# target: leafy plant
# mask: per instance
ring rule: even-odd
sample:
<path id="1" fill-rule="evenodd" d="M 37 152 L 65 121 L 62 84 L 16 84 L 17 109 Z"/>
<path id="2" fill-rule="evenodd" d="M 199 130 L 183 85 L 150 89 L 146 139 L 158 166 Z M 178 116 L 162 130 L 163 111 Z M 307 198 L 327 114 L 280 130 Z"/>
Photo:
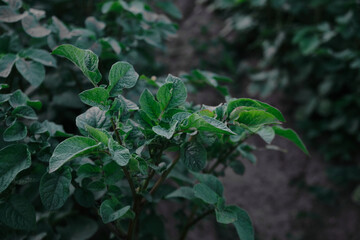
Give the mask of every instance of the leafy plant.
<path id="1" fill-rule="evenodd" d="M 35 109 L 40 103 L 28 99 L 20 90 L 1 95 L 1 124 L 6 128 L 3 132 L 3 147 L 0 151 L 0 232 L 8 238 L 33 237 L 40 239 L 88 239 L 98 232 L 102 232 L 101 238 L 138 239 L 166 239 L 162 220 L 156 211 L 156 206 L 164 199 L 178 202 L 188 210 L 179 212 L 179 239 L 185 239 L 189 230 L 199 221 L 210 214 L 214 214 L 218 223 L 234 225 L 240 240 L 254 239 L 253 227 L 246 211 L 237 206 L 227 205 L 223 193 L 223 187 L 217 176 L 223 175 L 228 165 L 237 173 L 243 174 L 244 168 L 238 156 L 254 162 L 253 147 L 245 142 L 251 135 L 258 135 L 269 145 L 277 134 L 292 141 L 307 154 L 305 146 L 293 130 L 281 128 L 281 123 L 285 121 L 279 110 L 263 102 L 245 98 L 231 99 L 226 103 L 215 106 L 196 106 L 187 102 L 187 89 L 182 79 L 169 75 L 156 91 L 143 90 L 137 104 L 124 96 L 124 91 L 135 86 L 139 77 L 132 65 L 121 60 L 112 65 L 105 80 L 98 69 L 99 59 L 91 50 L 84 50 L 68 44 L 54 48 L 53 54 L 67 58 L 82 71 L 94 88 L 79 93 L 80 100 L 90 108 L 76 118 L 76 125 L 81 135 L 67 135 L 60 126 L 46 121 L 38 123 Z M 59 137 L 66 139 L 59 143 Z"/>

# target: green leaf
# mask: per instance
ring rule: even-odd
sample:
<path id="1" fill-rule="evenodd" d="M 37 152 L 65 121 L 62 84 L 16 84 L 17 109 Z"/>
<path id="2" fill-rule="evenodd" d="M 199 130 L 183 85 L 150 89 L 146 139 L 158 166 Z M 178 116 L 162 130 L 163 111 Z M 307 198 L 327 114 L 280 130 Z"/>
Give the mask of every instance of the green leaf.
<path id="1" fill-rule="evenodd" d="M 235 133 L 228 128 L 224 123 L 216 119 L 205 116 L 201 116 L 195 113 L 188 118 L 188 123 L 185 128 L 195 128 L 199 130 L 200 131 L 206 131 L 216 133 L 231 135 L 235 135 Z"/>
<path id="2" fill-rule="evenodd" d="M 29 83 L 35 87 L 39 86 L 44 80 L 45 78 L 45 69 L 43 65 L 37 62 L 31 61 L 27 61 L 23 59 L 18 59 L 15 63 L 15 65 L 20 74 L 24 77 L 24 79 L 28 81 Z"/>
<path id="3" fill-rule="evenodd" d="M 222 184 L 217 177 L 214 176 L 210 174 L 204 174 L 193 172 L 192 173 L 196 179 L 198 179 L 200 183 L 204 183 L 206 185 L 214 191 L 220 196 L 224 195 L 223 194 L 224 189 Z"/>
<path id="4" fill-rule="evenodd" d="M 246 127 L 251 131 L 256 132 L 260 129 L 261 126 L 269 124 L 274 124 L 278 123 L 278 119 L 276 117 L 269 113 L 262 110 L 244 110 L 239 113 L 239 117 L 236 121 Z"/>
<path id="5" fill-rule="evenodd" d="M 196 142 L 187 142 L 181 149 L 181 158 L 183 162 L 188 169 L 196 172 L 200 171 L 205 168 L 206 163 L 207 159 L 207 152 L 206 150 L 200 143 Z"/>
<path id="6" fill-rule="evenodd" d="M 231 161 L 229 165 L 236 174 L 243 175 L 245 172 L 245 167 L 243 163 L 238 160 Z"/>
<path id="7" fill-rule="evenodd" d="M 171 139 L 173 135 L 175 132 L 176 127 L 178 122 L 176 121 L 172 121 L 170 124 L 169 128 L 164 128 L 159 125 L 152 127 L 152 129 L 155 133 L 168 139 Z"/>
<path id="8" fill-rule="evenodd" d="M 126 206 L 118 210 L 116 210 L 116 206 L 117 204 L 112 200 L 106 200 L 101 204 L 100 209 L 100 214 L 104 223 L 109 223 L 127 216 L 130 211 L 131 206 Z"/>
<path id="9" fill-rule="evenodd" d="M 17 60 L 17 56 L 13 54 L 7 54 L 3 56 L 2 56 L 0 60 L 0 77 L 6 78 L 7 77 L 8 77 L 16 60 Z M 0 15 L 1 17 L 1 12 Z"/>
<path id="10" fill-rule="evenodd" d="M 122 166 L 126 166 L 129 162 L 131 156 L 129 150 L 126 148 L 122 146 L 117 142 L 111 138 L 110 137 L 108 144 L 109 149 L 113 160 L 119 165 Z"/>
<path id="11" fill-rule="evenodd" d="M 108 104 L 107 101 L 109 97 L 108 91 L 103 88 L 99 87 L 97 87 L 87 90 L 86 90 L 80 93 L 79 96 L 82 102 L 86 104 L 91 106 L 98 107 L 104 110 L 106 109 Z"/>
<path id="12" fill-rule="evenodd" d="M 236 208 L 238 207 L 234 206 L 226 206 L 225 208 L 221 209 L 215 209 L 216 220 L 218 223 L 227 224 L 234 223 L 237 219 L 237 213 L 235 209 Z"/>
<path id="13" fill-rule="evenodd" d="M 76 66 L 80 68 L 80 69 L 89 80 L 95 85 L 100 81 L 102 76 L 101 75 L 98 69 L 98 57 L 90 50 L 84 50 L 68 44 L 63 44 L 65 45 L 61 45 L 55 49 L 52 53 L 53 54 L 57 55 L 62 56 L 73 62 Z"/>
<path id="14" fill-rule="evenodd" d="M 305 154 L 309 155 L 309 153 L 306 147 L 296 132 L 291 129 L 281 128 L 283 127 L 277 126 L 273 126 L 273 130 L 275 131 L 275 134 L 283 137 L 291 141 L 292 142 L 302 150 Z"/>
<path id="15" fill-rule="evenodd" d="M 5 225 L 11 228 L 19 230 L 30 230 L 34 229 L 36 221 L 36 216 L 34 207 L 31 204 L 26 198 L 18 195 L 12 195 L 9 200 L 5 202 L 0 204 L 0 217 L 1 215 L 0 221 Z"/>
<path id="16" fill-rule="evenodd" d="M 10 184 L 15 178 L 18 173 L 25 169 L 29 168 L 31 164 L 31 157 L 30 153 L 25 145 L 21 144 L 17 144 L 15 145 L 11 145 L 4 148 L 0 150 L 0 193 L 4 191 Z"/>
<path id="17" fill-rule="evenodd" d="M 64 205 L 70 194 L 70 186 L 72 177 L 70 169 L 66 168 L 65 170 L 52 173 L 51 174 L 47 173 L 44 174 L 41 179 L 39 189 L 40 197 L 43 204 L 47 209 L 52 210 L 58 209 Z"/>
<path id="18" fill-rule="evenodd" d="M 37 110 L 41 110 L 42 106 L 42 102 L 38 100 L 28 100 L 27 99 L 26 104 L 31 107 L 36 109 Z"/>
<path id="19" fill-rule="evenodd" d="M 44 50 L 40 49 L 26 49 L 22 54 L 22 55 L 46 66 L 52 67 L 56 67 L 57 66 L 56 61 L 56 59 L 48 52 Z"/>
<path id="20" fill-rule="evenodd" d="M 88 125 L 86 125 L 86 129 L 90 135 L 92 137 L 96 140 L 106 145 L 108 144 L 109 136 L 110 135 L 98 129 L 92 127 Z"/>
<path id="21" fill-rule="evenodd" d="M 272 127 L 266 126 L 260 129 L 260 130 L 255 133 L 260 136 L 267 144 L 271 144 L 271 143 L 275 136 L 275 132 Z"/>
<path id="22" fill-rule="evenodd" d="M 181 187 L 172 192 L 165 197 L 166 199 L 173 198 L 184 198 L 190 200 L 194 199 L 195 197 L 193 188 L 185 186 L 186 187 Z"/>
<path id="23" fill-rule="evenodd" d="M 5 89 L 11 87 L 7 84 L 0 84 L 0 90 Z M 1 74 L 1 73 L 0 72 L 0 74 Z M 1 100 L 0 99 L 0 101 L 1 101 Z"/>
<path id="24" fill-rule="evenodd" d="M 160 105 L 155 99 L 151 92 L 147 89 L 145 89 L 141 95 L 139 101 L 141 109 L 142 110 L 152 119 L 155 120 L 159 118 L 161 112 Z"/>
<path id="25" fill-rule="evenodd" d="M 16 91 L 12 93 L 10 98 L 9 101 L 10 105 L 14 108 L 19 107 L 17 106 L 22 106 L 26 105 L 27 101 L 28 101 L 28 97 L 20 90 L 16 90 Z"/>
<path id="26" fill-rule="evenodd" d="M 178 8 L 173 2 L 169 1 L 163 1 L 159 2 L 155 2 L 157 3 L 155 4 L 165 12 L 171 16 L 177 19 L 181 19 L 182 18 L 182 14 L 180 10 Z"/>
<path id="27" fill-rule="evenodd" d="M 104 175 L 105 179 L 105 183 L 111 185 L 116 183 L 121 180 L 124 176 L 123 172 L 121 168 L 118 164 L 113 161 L 111 161 L 103 167 Z"/>
<path id="28" fill-rule="evenodd" d="M 81 165 L 77 170 L 77 174 L 78 176 L 83 178 L 88 177 L 94 177 L 98 176 L 101 172 L 101 170 L 99 166 L 94 165 L 90 163 L 88 163 Z"/>
<path id="29" fill-rule="evenodd" d="M 241 240 L 254 240 L 254 232 L 250 217 L 248 216 L 247 212 L 240 208 L 236 206 L 231 206 L 233 210 L 237 215 L 237 220 L 233 223 L 236 229 L 238 235 Z"/>
<path id="30" fill-rule="evenodd" d="M 19 21 L 22 19 L 27 15 L 25 11 L 23 14 L 20 14 L 15 11 L 15 10 L 7 6 L 0 6 L 0 22 L 12 23 L 15 22 Z"/>
<path id="31" fill-rule="evenodd" d="M 53 15 L 52 20 L 53 24 L 55 25 L 58 31 L 60 40 L 66 39 L 70 37 L 70 32 L 69 30 L 63 22 L 56 17 L 54 16 Z"/>
<path id="32" fill-rule="evenodd" d="M 35 16 L 31 14 L 27 14 L 22 20 L 21 22 L 24 30 L 27 34 L 34 38 L 42 38 L 50 34 L 51 32 L 51 30 L 44 27 L 40 25 Z"/>
<path id="33" fill-rule="evenodd" d="M 260 101 L 255 100 L 246 98 L 241 98 L 229 102 L 226 111 L 229 116 L 236 108 L 241 107 L 252 107 L 256 108 L 260 110 L 263 110 L 273 115 L 280 121 L 284 122 L 285 120 L 282 114 L 278 109 Z"/>
<path id="34" fill-rule="evenodd" d="M 17 141 L 24 139 L 27 135 L 27 129 L 25 125 L 23 123 L 19 122 L 15 122 L 14 124 L 9 127 L 4 131 L 3 136 L 4 141 L 8 142 Z"/>
<path id="35" fill-rule="evenodd" d="M 49 173 L 54 172 L 67 162 L 77 157 L 87 155 L 96 151 L 100 143 L 98 143 L 94 140 L 90 138 L 78 136 L 74 136 L 65 140 L 58 145 L 55 149 L 49 161 Z"/>
<path id="36" fill-rule="evenodd" d="M 257 102 L 263 107 L 261 108 L 267 112 L 271 113 L 273 115 L 280 121 L 285 122 L 285 119 L 281 112 L 276 108 L 271 106 L 266 103 L 258 101 Z"/>
<path id="37" fill-rule="evenodd" d="M 161 86 L 157 93 L 157 98 L 160 103 L 161 110 L 164 111 L 167 109 L 171 109 L 176 107 L 185 103 L 187 96 L 187 91 L 185 86 L 183 82 L 180 78 L 175 77 L 171 75 L 168 75 L 166 82 L 163 86 Z"/>
<path id="38" fill-rule="evenodd" d="M 134 69 L 132 65 L 126 62 L 118 62 L 114 64 L 113 64 L 110 70 L 109 75 L 109 84 L 108 91 L 110 92 L 111 96 L 116 96 L 120 94 L 123 88 L 130 88 L 134 87 L 136 83 L 139 76 L 139 75 Z"/>
<path id="39" fill-rule="evenodd" d="M 100 129 L 108 129 L 111 125 L 110 118 L 106 116 L 106 112 L 101 110 L 97 107 L 92 107 L 89 109 L 84 113 L 76 117 L 76 125 L 79 129 L 82 134 L 85 135 L 87 134 L 86 126 L 88 125 L 89 126 Z"/>
<path id="40" fill-rule="evenodd" d="M 200 199 L 209 204 L 216 204 L 218 200 L 219 196 L 210 188 L 206 185 L 202 183 L 198 183 L 193 187 L 195 197 Z"/>
<path id="41" fill-rule="evenodd" d="M 12 111 L 12 115 L 22 118 L 32 120 L 37 120 L 38 117 L 37 116 L 35 112 L 31 107 L 27 106 L 18 106 Z"/>
<path id="42" fill-rule="evenodd" d="M 75 192 L 74 193 L 75 200 L 76 200 L 78 204 L 82 206 L 82 207 L 89 208 L 93 206 L 95 202 L 93 193 L 90 191 L 86 189 L 80 188 L 76 188 Z"/>

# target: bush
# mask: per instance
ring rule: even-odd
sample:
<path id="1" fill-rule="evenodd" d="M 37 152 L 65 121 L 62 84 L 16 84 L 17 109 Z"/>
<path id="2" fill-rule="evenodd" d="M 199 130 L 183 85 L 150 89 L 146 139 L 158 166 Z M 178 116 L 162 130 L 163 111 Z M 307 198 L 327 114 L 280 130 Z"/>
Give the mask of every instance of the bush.
<path id="1" fill-rule="evenodd" d="M 105 31 L 105 24 L 91 17 L 87 19 L 87 29 L 68 30 L 60 20 L 53 17 L 50 25 L 39 23 L 45 12 L 24 6 L 24 13 L 18 13 L 22 1 L 13 0 L 0 7 L 0 21 L 11 24 L 0 24 L 7 31 L 0 38 L 7 43 L 1 51 L 2 75 L 7 82 L 0 87 L 8 92 L 0 94 L 0 124 L 1 128 L 0 153 L 0 234 L 7 239 L 27 238 L 34 239 L 87 239 L 91 238 L 112 239 L 165 239 L 163 221 L 156 210 L 162 199 L 174 199 L 189 210 L 176 213 L 179 220 L 179 237 L 184 240 L 188 232 L 198 221 L 211 214 L 215 215 L 217 222 L 224 224 L 232 223 L 241 239 L 255 239 L 249 215 L 240 207 L 226 204 L 223 194 L 223 187 L 217 176 L 223 176 L 228 165 L 237 173 L 243 174 L 244 166 L 237 156 L 254 161 L 253 148 L 245 142 L 251 135 L 258 135 L 269 145 L 276 135 L 287 138 L 308 154 L 305 146 L 293 130 L 280 127 L 284 118 L 278 109 L 259 101 L 245 98 L 233 99 L 229 97 L 227 103 L 216 106 L 195 105 L 187 102 L 187 89 L 182 79 L 170 75 L 163 81 L 154 81 L 138 74 L 132 65 L 125 61 L 118 61 L 110 66 L 109 62 L 116 59 L 114 45 L 118 44 L 118 40 L 110 41 L 108 47 L 113 49 L 112 57 L 107 58 L 103 46 L 99 51 L 86 49 L 80 43 L 92 41 L 91 46 L 104 43 L 91 33 Z M 59 77 L 57 88 L 61 88 L 62 97 L 55 100 L 63 108 L 53 109 L 48 100 L 56 97 L 45 82 L 56 79 L 45 76 L 44 66 L 54 67 L 52 74 Z M 102 10 L 135 11 L 136 18 L 143 20 L 138 8 L 148 11 L 143 2 L 128 8 L 124 1 L 103 3 Z M 61 118 L 76 102 L 73 94 L 79 94 L 80 103 L 75 114 L 85 108 L 84 104 L 90 107 L 74 119 L 69 118 L 65 121 Z M 72 67 L 65 61 L 57 61 L 53 55 L 64 57 L 71 61 L 77 68 Z M 58 39 L 74 31 L 81 34 L 72 39 Z M 139 99 L 129 99 L 133 90 L 142 92 Z M 54 43 L 51 56 L 44 48 L 49 43 Z M 72 125 L 67 132 L 61 124 Z M 81 45 L 61 44 L 62 40 Z M 141 87 L 147 84 L 151 86 L 152 91 Z M 107 67 L 111 70 L 105 76 L 103 70 Z M 37 98 L 44 99 L 45 109 Z M 143 83 L 133 89 L 138 81 Z M 72 77 L 66 80 L 68 71 Z M 14 64 L 17 71 L 12 70 Z"/>

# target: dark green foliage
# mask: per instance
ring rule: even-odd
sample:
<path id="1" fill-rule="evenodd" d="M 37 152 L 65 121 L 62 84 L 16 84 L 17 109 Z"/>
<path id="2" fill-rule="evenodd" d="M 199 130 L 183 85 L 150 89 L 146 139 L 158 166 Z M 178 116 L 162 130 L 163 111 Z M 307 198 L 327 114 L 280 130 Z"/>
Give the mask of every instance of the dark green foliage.
<path id="1" fill-rule="evenodd" d="M 230 41 L 226 41 L 229 53 L 224 56 L 230 56 L 225 67 L 237 76 L 247 76 L 252 80 L 248 89 L 249 94 L 265 97 L 277 90 L 283 91 L 288 100 L 292 100 L 292 106 L 299 106 L 291 111 L 304 135 L 314 148 L 320 150 L 330 167 L 328 177 L 335 183 L 341 183 L 344 188 L 350 188 L 359 183 L 356 179 L 341 180 L 342 176 L 347 176 L 346 167 L 352 168 L 353 174 L 359 173 L 359 161 L 360 125 L 359 119 L 360 111 L 359 91 L 360 81 L 359 75 L 360 49 L 358 44 L 360 27 L 359 3 L 355 0 L 344 1 L 340 0 L 328 1 L 317 0 L 297 1 L 288 0 L 236 1 L 215 0 L 207 1 L 227 19 L 229 31 L 236 36 Z M 334 170 L 338 174 L 331 174 Z"/>
<path id="2" fill-rule="evenodd" d="M 215 107 L 194 105 L 187 102 L 187 88 L 183 79 L 171 75 L 144 88 L 145 83 L 128 60 L 135 60 L 136 66 L 152 69 L 154 62 L 138 60 L 154 51 L 150 46 L 163 48 L 163 38 L 175 32 L 176 27 L 168 18 L 156 12 L 153 7 L 157 6 L 174 18 L 180 18 L 181 14 L 170 1 L 156 1 L 149 5 L 144 1 L 105 1 L 95 5 L 93 1 L 87 2 L 94 16 L 86 17 L 84 28 L 74 25 L 66 25 L 82 10 L 72 7 L 71 11 L 63 16 L 64 22 L 54 16 L 46 18 L 43 10 L 33 9 L 21 1 L 9 0 L 0 5 L 0 28 L 4 29 L 0 38 L 0 77 L 5 78 L 5 84 L 1 83 L 0 106 L 0 232 L 10 239 L 89 239 L 100 234 L 103 239 L 165 239 L 163 220 L 156 212 L 157 206 L 162 199 L 175 199 L 191 209 L 193 213 L 184 212 L 188 220 L 179 224 L 179 236 L 184 240 L 193 225 L 194 218 L 203 218 L 213 213 L 220 224 L 233 224 L 242 240 L 254 239 L 253 227 L 248 214 L 239 207 L 226 205 L 223 186 L 216 176 L 224 174 L 224 170 L 229 164 L 239 173 L 243 173 L 238 156 L 254 161 L 253 149 L 244 142 L 253 134 L 259 134 L 269 145 L 276 132 L 288 138 L 306 152 L 297 134 L 282 134 L 278 127 L 284 120 L 279 110 L 264 103 L 249 99 L 252 105 L 239 104 L 243 99 L 228 99 L 228 102 Z M 37 3 L 53 15 L 57 8 L 66 8 L 71 1 L 66 1 Z M 221 76 L 202 73 L 210 79 L 222 80 Z M 68 134 L 62 126 L 48 120 L 59 122 L 70 129 Z"/>

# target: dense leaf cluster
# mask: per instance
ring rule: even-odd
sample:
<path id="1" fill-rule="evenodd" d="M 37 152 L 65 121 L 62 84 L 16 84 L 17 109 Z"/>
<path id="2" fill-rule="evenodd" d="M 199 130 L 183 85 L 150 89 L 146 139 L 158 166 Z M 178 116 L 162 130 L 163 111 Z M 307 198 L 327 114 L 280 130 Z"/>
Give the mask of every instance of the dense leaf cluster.
<path id="1" fill-rule="evenodd" d="M 222 183 L 217 179 L 229 165 L 237 174 L 243 174 L 245 169 L 239 157 L 255 162 L 254 147 L 245 142 L 251 135 L 259 135 L 269 146 L 276 135 L 284 137 L 295 143 L 303 152 L 308 153 L 306 148 L 295 132 L 281 127 L 285 119 L 278 109 L 260 101 L 244 98 L 234 99 L 229 96 L 226 103 L 215 106 L 195 105 L 187 101 L 187 88 L 183 79 L 170 75 L 163 79 L 155 81 L 139 75 L 127 60 L 131 59 L 123 50 L 130 55 L 137 52 L 134 39 L 153 46 L 161 45 L 162 37 L 173 31 L 174 26 L 167 18 L 152 11 L 151 7 L 142 1 L 107 1 L 99 4 L 104 22 L 92 17 L 86 19 L 84 28 L 68 26 L 55 16 L 44 22 L 45 12 L 31 8 L 19 0 L 6 0 L 0 7 L 0 27 L 5 31 L 0 37 L 1 45 L 0 72 L 6 83 L 1 83 L 0 106 L 0 236 L 6 239 L 130 239 L 166 239 L 163 220 L 156 210 L 160 201 L 166 199 L 176 201 L 188 210 L 175 213 L 179 219 L 179 239 L 185 239 L 189 230 L 199 221 L 212 213 L 220 224 L 233 224 L 240 239 L 254 240 L 254 233 L 250 217 L 241 207 L 226 204 Z M 65 113 L 54 108 L 52 100 L 68 111 L 80 101 L 79 110 L 71 123 L 77 129 L 68 134 L 61 125 L 51 121 L 66 124 L 59 116 Z M 133 35 L 106 35 L 107 30 L 111 33 L 119 27 L 105 20 L 112 11 L 118 13 L 120 18 L 115 21 L 124 32 L 133 31 Z M 170 2 L 155 2 L 159 8 L 176 18 L 182 16 Z M 207 72 L 193 71 L 198 76 L 205 75 L 207 80 L 224 78 Z M 142 91 L 138 98 L 128 98 L 126 92 Z M 45 74 L 45 67 L 53 67 L 51 74 Z M 56 59 L 54 55 L 69 59 L 73 65 L 66 60 Z M 44 3 L 44 10 L 50 6 Z M 52 49 L 52 56 L 47 49 Z M 146 84 L 151 87 L 143 89 Z"/>

